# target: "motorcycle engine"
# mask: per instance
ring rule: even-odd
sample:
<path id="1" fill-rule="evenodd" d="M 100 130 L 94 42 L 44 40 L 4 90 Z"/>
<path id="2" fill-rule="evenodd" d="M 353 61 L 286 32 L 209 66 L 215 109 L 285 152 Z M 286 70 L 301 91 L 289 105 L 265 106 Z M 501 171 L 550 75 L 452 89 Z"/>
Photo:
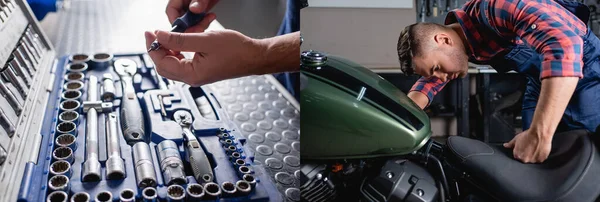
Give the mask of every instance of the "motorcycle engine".
<path id="1" fill-rule="evenodd" d="M 304 164 L 301 169 L 301 195 L 302 201 L 314 202 L 331 201 L 370 201 L 368 202 L 391 201 L 422 202 L 438 201 L 439 191 L 434 179 L 429 172 L 418 164 L 402 158 L 384 159 L 377 161 L 341 162 L 317 164 Z"/>
<path id="2" fill-rule="evenodd" d="M 428 172 L 426 169 L 417 164 L 405 159 L 396 159 L 387 161 L 377 176 L 365 180 L 360 189 L 361 199 L 364 201 L 376 202 L 391 201 L 424 202 L 438 201 L 439 192 L 434 179 Z"/>

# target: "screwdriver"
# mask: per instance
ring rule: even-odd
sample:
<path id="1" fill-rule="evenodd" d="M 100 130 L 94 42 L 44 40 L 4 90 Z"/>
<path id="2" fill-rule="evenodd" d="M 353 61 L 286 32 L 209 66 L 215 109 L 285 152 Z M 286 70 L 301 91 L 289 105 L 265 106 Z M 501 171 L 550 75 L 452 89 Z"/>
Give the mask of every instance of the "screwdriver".
<path id="1" fill-rule="evenodd" d="M 171 32 L 176 32 L 181 33 L 185 32 L 188 28 L 197 24 L 205 17 L 206 13 L 205 12 L 199 13 L 201 14 L 196 14 L 190 11 L 187 11 L 184 15 L 176 19 L 173 24 Z M 156 39 L 151 45 L 150 49 L 148 49 L 148 52 L 152 51 L 157 50 L 160 48 L 160 44 Z"/>

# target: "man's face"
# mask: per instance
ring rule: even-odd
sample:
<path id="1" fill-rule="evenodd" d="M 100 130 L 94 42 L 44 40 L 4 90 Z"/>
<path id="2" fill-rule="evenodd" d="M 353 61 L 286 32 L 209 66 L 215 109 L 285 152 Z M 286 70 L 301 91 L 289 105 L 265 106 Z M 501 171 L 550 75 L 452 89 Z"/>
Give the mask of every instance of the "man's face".
<path id="1" fill-rule="evenodd" d="M 420 75 L 428 78 L 433 76 L 438 78 L 444 82 L 458 78 L 462 78 L 467 75 L 468 65 L 468 57 L 464 51 L 456 46 L 444 45 L 439 45 L 437 49 L 425 53 L 419 56 L 413 57 L 413 62 L 415 66 L 415 72 Z"/>

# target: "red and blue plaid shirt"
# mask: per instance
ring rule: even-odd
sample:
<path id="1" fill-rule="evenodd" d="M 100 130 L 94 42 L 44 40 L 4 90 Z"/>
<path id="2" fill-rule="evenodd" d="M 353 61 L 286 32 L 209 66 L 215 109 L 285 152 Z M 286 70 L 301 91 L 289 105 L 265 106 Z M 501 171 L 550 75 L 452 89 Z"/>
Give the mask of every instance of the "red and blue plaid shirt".
<path id="1" fill-rule="evenodd" d="M 446 18 L 446 24 L 459 23 L 468 41 L 468 53 L 470 60 L 483 62 L 488 61 L 497 54 L 506 49 L 494 40 L 494 36 L 489 36 L 489 31 L 495 31 L 502 37 L 516 44 L 525 44 L 534 49 L 543 56 L 540 79 L 551 77 L 583 77 L 582 70 L 583 64 L 582 60 L 583 44 L 582 36 L 586 35 L 587 29 L 585 23 L 560 5 L 552 0 L 470 0 L 462 8 L 450 12 Z M 426 95 L 429 99 L 429 105 L 435 96 L 448 82 L 443 82 L 439 79 L 434 77 L 427 78 L 421 77 L 413 86 L 410 91 L 417 91 Z M 484 11 L 490 24 L 496 30 L 483 30 L 489 27 L 480 23 L 484 20 L 480 13 Z M 481 10 L 483 1 L 489 2 L 485 10 Z"/>

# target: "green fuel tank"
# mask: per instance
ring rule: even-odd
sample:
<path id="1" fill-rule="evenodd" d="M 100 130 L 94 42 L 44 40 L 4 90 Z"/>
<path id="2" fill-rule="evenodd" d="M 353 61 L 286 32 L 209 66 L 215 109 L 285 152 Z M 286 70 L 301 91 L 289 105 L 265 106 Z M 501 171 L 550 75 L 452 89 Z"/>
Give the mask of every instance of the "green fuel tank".
<path id="1" fill-rule="evenodd" d="M 389 82 L 363 66 L 338 56 L 328 55 L 313 50 L 301 52 L 301 89 L 300 93 L 301 115 L 301 159 L 346 159 L 367 158 L 408 154 L 419 149 L 428 141 L 431 135 L 430 121 L 426 113 L 401 91 Z"/>

